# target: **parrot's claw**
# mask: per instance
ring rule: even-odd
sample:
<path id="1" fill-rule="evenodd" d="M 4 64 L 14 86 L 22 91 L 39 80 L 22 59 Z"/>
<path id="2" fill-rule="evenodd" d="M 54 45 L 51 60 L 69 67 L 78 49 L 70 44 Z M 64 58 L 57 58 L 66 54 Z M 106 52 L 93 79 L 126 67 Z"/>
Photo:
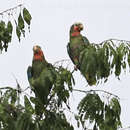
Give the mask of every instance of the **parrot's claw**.
<path id="1" fill-rule="evenodd" d="M 78 66 L 76 64 L 74 67 L 75 72 L 76 71 L 78 70 Z"/>

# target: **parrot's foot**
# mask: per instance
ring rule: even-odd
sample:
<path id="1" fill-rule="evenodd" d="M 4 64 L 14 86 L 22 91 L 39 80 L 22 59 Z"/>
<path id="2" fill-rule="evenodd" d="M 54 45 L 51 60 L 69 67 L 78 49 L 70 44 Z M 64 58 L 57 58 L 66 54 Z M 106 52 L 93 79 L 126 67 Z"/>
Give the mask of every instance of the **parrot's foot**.
<path id="1" fill-rule="evenodd" d="M 74 69 L 76 72 L 79 68 L 79 66 L 77 65 L 76 66 L 75 64 Z"/>
<path id="2" fill-rule="evenodd" d="M 78 69 L 76 65 L 74 67 L 75 72 L 76 70 L 77 72 L 77 68 Z"/>

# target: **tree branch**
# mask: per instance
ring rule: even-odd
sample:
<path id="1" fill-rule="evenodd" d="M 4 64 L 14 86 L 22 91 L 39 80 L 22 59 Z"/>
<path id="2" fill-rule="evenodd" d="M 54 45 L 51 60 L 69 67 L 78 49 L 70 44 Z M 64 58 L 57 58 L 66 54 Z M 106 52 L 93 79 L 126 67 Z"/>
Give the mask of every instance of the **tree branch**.
<path id="1" fill-rule="evenodd" d="M 4 15 L 3 14 L 16 9 L 19 7 L 23 6 L 23 4 L 20 4 L 12 8 L 6 10 L 0 13 L 0 15 Z"/>
<path id="2" fill-rule="evenodd" d="M 70 59 L 64 59 L 62 60 L 61 60 L 54 62 L 53 66 L 54 65 L 55 65 L 59 63 L 62 63 L 66 61 L 70 61 Z"/>
<path id="3" fill-rule="evenodd" d="M 73 91 L 75 91 L 82 92 L 88 94 L 86 93 L 97 92 L 103 92 L 113 96 L 119 99 L 121 99 L 116 95 L 111 93 L 104 90 L 92 90 L 86 91 L 77 89 L 73 89 Z"/>
<path id="4" fill-rule="evenodd" d="M 130 126 L 127 126 L 129 127 L 118 129 L 121 130 L 126 130 L 130 128 Z"/>
<path id="5" fill-rule="evenodd" d="M 123 42 L 130 43 L 130 41 L 125 40 L 113 39 L 107 39 L 109 40 L 105 40 L 102 42 L 98 44 L 102 44 L 108 41 L 114 41 Z"/>

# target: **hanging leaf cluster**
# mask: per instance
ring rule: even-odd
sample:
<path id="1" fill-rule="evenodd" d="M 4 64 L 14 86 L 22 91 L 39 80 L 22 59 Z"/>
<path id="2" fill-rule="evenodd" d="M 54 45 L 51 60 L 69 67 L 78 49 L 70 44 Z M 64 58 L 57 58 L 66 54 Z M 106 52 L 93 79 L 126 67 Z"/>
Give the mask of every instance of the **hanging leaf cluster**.
<path id="1" fill-rule="evenodd" d="M 113 97 L 108 103 L 103 102 L 99 96 L 98 94 L 94 93 L 88 93 L 81 101 L 78 106 L 78 116 L 76 116 L 76 119 L 79 127 L 80 122 L 85 130 L 86 126 L 86 122 L 89 121 L 89 123 L 94 123 L 93 130 L 97 129 L 104 130 L 117 130 L 117 128 L 121 127 L 121 123 L 120 119 L 121 109 L 120 104 L 117 98 Z"/>
<path id="2" fill-rule="evenodd" d="M 121 73 L 122 70 L 126 71 L 126 66 L 130 67 L 130 42 L 125 41 L 115 40 L 110 39 L 110 40 L 105 41 L 101 44 L 91 44 L 87 46 L 84 50 L 81 55 L 81 62 L 82 64 L 80 69 L 87 81 L 90 86 L 95 84 L 98 83 L 103 80 L 105 83 L 108 79 L 108 78 L 111 74 L 115 74 L 115 75 L 119 80 L 119 77 Z M 84 73 L 85 71 L 85 75 Z"/>
<path id="3" fill-rule="evenodd" d="M 29 32 L 30 30 L 30 26 L 32 17 L 31 16 L 29 12 L 25 7 L 22 12 L 23 13 L 20 12 L 17 22 L 15 20 L 16 26 L 16 33 L 20 43 L 21 38 L 21 34 L 22 34 L 24 38 L 25 36 L 25 22 L 28 26 Z"/>
<path id="4" fill-rule="evenodd" d="M 3 130 L 12 130 L 16 129 L 15 124 L 15 123 L 23 108 L 22 107 L 22 106 L 17 104 L 18 100 L 18 91 L 16 91 L 16 90 L 9 87 L 5 87 L 3 91 L 1 89 L 0 92 L 0 129 Z"/>
<path id="5" fill-rule="evenodd" d="M 0 129 L 3 130 L 16 130 L 14 129 L 23 130 L 33 130 L 31 129 L 40 130 L 74 130 L 73 126 L 68 122 L 65 115 L 63 109 L 62 111 L 56 108 L 54 109 L 44 109 L 44 113 L 41 117 L 36 114 L 36 112 L 35 108 L 33 104 L 29 98 L 28 96 L 24 95 L 24 106 L 19 104 L 18 101 L 20 99 L 18 90 L 9 87 L 5 87 L 3 91 L 2 89 L 0 92 Z"/>
<path id="6" fill-rule="evenodd" d="M 74 130 L 73 126 L 68 122 L 67 121 L 65 114 L 61 111 L 59 113 L 53 112 L 51 112 L 47 111 L 45 115 L 46 118 L 45 119 L 42 123 L 41 121 L 41 130 Z"/>
<path id="7" fill-rule="evenodd" d="M 13 26 L 11 22 L 12 21 L 8 21 L 7 26 L 6 23 L 4 21 L 0 21 L 0 50 L 2 51 L 4 48 L 6 52 L 7 51 L 8 45 L 11 41 L 12 36 Z"/>
<path id="8" fill-rule="evenodd" d="M 20 41 L 22 34 L 24 38 L 25 36 L 25 27 L 26 23 L 28 26 L 29 32 L 30 30 L 30 25 L 32 17 L 31 16 L 29 12 L 26 8 L 21 9 L 19 14 L 18 18 L 14 18 L 12 11 L 13 10 L 19 8 L 21 8 L 21 4 L 20 6 L 18 6 L 14 8 L 8 9 L 8 10 L 3 12 L 3 13 L 0 14 L 2 15 L 3 17 L 6 12 L 9 16 L 10 17 L 13 17 L 13 20 L 10 18 L 10 21 L 9 19 L 7 23 L 6 19 L 5 21 L 3 20 L 0 21 L 0 50 L 2 53 L 3 49 L 6 51 L 7 51 L 9 44 L 10 42 L 11 44 L 12 36 L 13 31 L 16 32 L 17 37 L 18 37 L 20 43 Z M 15 29 L 16 28 L 16 31 L 14 31 Z M 16 27 L 15 26 L 16 23 Z"/>
<path id="9" fill-rule="evenodd" d="M 69 100 L 70 92 L 72 92 L 72 85 L 75 84 L 75 83 L 72 73 L 66 69 L 60 66 L 57 70 L 57 76 L 56 80 L 54 84 L 53 92 L 58 102 L 58 106 L 62 105 L 63 101 L 66 105 L 67 103 L 68 98 Z"/>

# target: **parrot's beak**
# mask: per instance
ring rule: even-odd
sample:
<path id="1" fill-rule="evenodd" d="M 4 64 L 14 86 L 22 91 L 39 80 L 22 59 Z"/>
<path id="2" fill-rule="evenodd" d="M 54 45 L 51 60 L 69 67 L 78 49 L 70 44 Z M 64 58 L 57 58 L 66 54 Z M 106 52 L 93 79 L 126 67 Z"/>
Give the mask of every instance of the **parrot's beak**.
<path id="1" fill-rule="evenodd" d="M 38 49 L 37 46 L 34 46 L 33 49 L 33 51 L 35 54 L 38 53 Z"/>
<path id="2" fill-rule="evenodd" d="M 83 30 L 83 24 L 79 24 L 79 27 L 80 31 Z"/>

